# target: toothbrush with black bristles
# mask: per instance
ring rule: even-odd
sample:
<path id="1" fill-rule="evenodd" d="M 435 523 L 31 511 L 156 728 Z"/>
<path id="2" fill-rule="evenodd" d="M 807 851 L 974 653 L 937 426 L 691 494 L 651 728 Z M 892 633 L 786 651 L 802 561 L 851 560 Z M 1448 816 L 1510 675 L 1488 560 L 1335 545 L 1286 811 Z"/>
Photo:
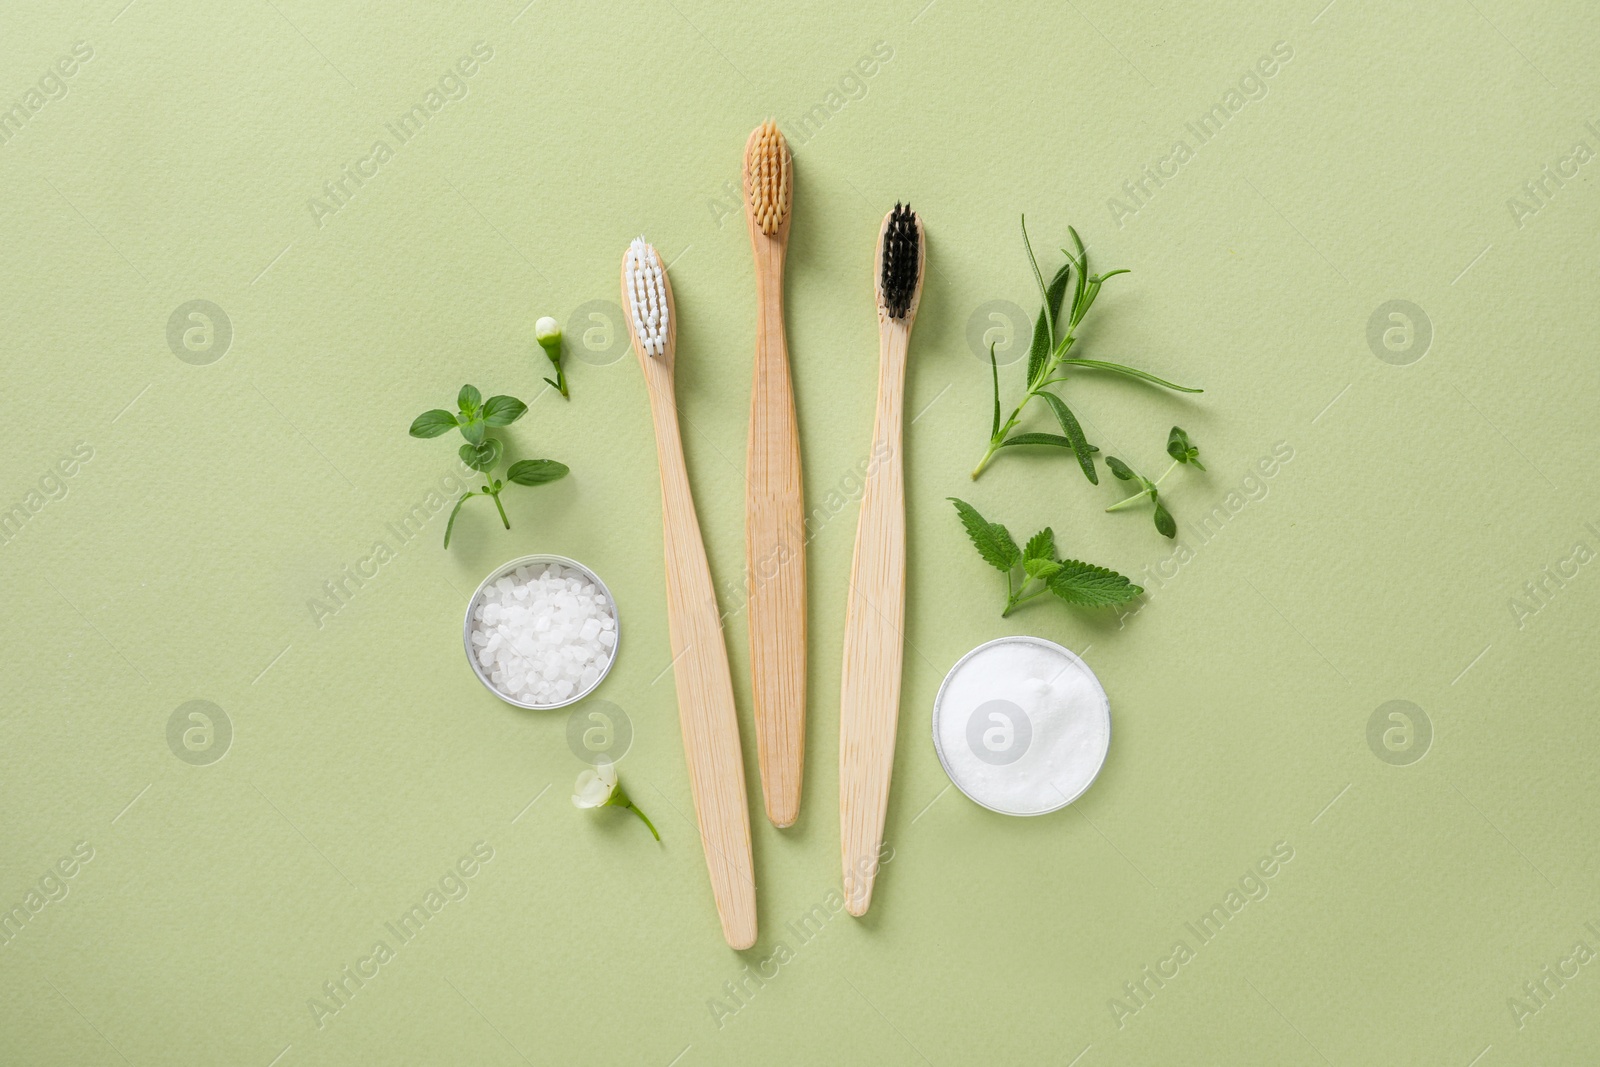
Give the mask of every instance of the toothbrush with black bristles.
<path id="1" fill-rule="evenodd" d="M 845 626 L 840 709 L 840 792 L 841 848 L 846 909 L 860 917 L 869 907 L 879 862 L 894 755 L 903 662 L 906 553 L 903 459 L 903 395 L 909 341 L 920 299 L 926 246 L 919 216 L 898 202 L 882 223 L 877 249 L 875 284 L 880 337 L 880 365 L 871 454 L 875 460 L 866 477 L 853 560 Z"/>

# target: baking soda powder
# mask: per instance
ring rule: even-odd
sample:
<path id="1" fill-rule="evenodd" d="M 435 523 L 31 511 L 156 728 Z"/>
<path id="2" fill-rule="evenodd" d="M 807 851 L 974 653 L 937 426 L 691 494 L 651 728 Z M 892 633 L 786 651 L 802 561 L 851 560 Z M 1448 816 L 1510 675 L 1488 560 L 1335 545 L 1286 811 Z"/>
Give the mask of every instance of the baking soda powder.
<path id="1" fill-rule="evenodd" d="M 942 764 L 955 785 L 976 803 L 1001 813 L 1019 815 L 1045 814 L 1070 804 L 1091 785 L 1107 756 L 1110 732 L 1109 702 L 1095 675 L 1079 657 L 1062 646 L 1043 639 L 1023 636 L 1002 638 L 979 646 L 957 663 L 948 674 L 936 698 L 933 716 L 934 742 Z"/>

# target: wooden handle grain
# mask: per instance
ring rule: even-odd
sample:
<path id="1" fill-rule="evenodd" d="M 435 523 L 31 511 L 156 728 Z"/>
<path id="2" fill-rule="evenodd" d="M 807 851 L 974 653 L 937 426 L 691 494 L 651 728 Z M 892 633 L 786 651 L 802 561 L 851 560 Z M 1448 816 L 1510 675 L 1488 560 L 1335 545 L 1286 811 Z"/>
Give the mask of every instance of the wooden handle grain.
<path id="1" fill-rule="evenodd" d="M 903 661 L 906 553 L 903 463 L 902 458 L 903 388 L 911 323 L 887 318 L 880 326 L 881 359 L 871 461 L 866 477 L 853 560 L 845 628 L 840 711 L 840 796 L 841 842 L 846 908 L 854 915 L 863 915 L 870 904 L 883 836 L 894 754 Z"/>
<path id="2" fill-rule="evenodd" d="M 691 789 L 714 897 L 725 939 L 736 950 L 753 946 L 757 933 L 756 899 L 747 795 L 730 669 L 709 567 L 687 477 L 675 407 L 670 393 L 659 401 L 651 391 L 662 488 L 667 606 L 674 675 Z"/>
<path id="3" fill-rule="evenodd" d="M 799 440 L 783 321 L 783 243 L 752 228 L 758 300 L 755 366 L 753 375 L 747 465 L 747 571 L 751 663 L 757 745 L 765 807 L 769 820 L 778 827 L 791 826 L 798 818 L 804 765 L 806 661 L 805 527 Z"/>

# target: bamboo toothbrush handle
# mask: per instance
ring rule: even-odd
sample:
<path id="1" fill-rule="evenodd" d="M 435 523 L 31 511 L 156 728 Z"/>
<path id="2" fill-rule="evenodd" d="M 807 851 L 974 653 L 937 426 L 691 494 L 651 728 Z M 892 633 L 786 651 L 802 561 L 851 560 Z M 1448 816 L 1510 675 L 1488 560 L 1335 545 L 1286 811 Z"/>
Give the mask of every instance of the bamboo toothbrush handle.
<path id="1" fill-rule="evenodd" d="M 755 236 L 758 311 L 747 464 L 747 568 L 751 661 L 757 743 L 765 807 L 769 820 L 777 827 L 791 826 L 798 817 L 803 775 L 805 732 L 806 644 L 805 536 L 799 440 L 783 320 L 783 244 L 764 236 Z"/>
<path id="2" fill-rule="evenodd" d="M 902 444 L 903 390 L 910 324 L 890 319 L 880 326 L 882 353 L 873 438 L 872 464 L 866 477 L 855 546 L 845 626 L 840 718 L 840 794 L 841 840 L 846 906 L 852 915 L 864 915 L 870 903 L 881 848 L 894 755 L 902 671 L 906 552 Z"/>
<path id="3" fill-rule="evenodd" d="M 667 606 L 674 675 L 691 789 L 714 897 L 725 939 L 735 950 L 753 946 L 757 933 L 756 899 L 746 787 L 730 669 L 708 562 L 690 490 L 668 369 L 651 367 L 651 395 L 662 488 Z"/>

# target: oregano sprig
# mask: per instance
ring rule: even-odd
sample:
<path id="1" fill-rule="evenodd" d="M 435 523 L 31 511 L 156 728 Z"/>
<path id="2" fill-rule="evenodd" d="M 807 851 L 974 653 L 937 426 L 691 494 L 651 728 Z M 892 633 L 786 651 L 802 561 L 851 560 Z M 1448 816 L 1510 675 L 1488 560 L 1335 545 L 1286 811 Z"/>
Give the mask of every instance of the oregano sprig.
<path id="1" fill-rule="evenodd" d="M 982 560 L 1006 575 L 1007 599 L 1001 615 L 1006 617 L 1021 604 L 1049 592 L 1067 603 L 1082 606 L 1104 606 L 1122 603 L 1141 595 L 1144 590 L 1121 574 L 1103 567 L 1075 560 L 1057 558 L 1052 528 L 1047 527 L 1030 538 L 1020 550 L 1004 524 L 989 522 L 967 502 L 951 497 L 958 515 Z M 1022 572 L 1020 585 L 1017 580 L 1019 566 Z"/>
<path id="2" fill-rule="evenodd" d="M 993 411 L 989 446 L 970 476 L 975 480 L 1001 448 L 1030 445 L 1039 445 L 1071 449 L 1088 481 L 1099 484 L 1093 456 L 1100 450 L 1088 442 L 1074 413 L 1051 387 L 1069 380 L 1063 368 L 1106 371 L 1184 393 L 1199 393 L 1204 390 L 1178 385 L 1136 368 L 1107 361 L 1069 357 L 1081 323 L 1096 300 L 1105 280 L 1130 271 L 1120 268 L 1100 274 L 1090 273 L 1087 252 L 1075 229 L 1068 227 L 1074 249 L 1060 249 L 1067 260 L 1046 283 L 1028 238 L 1024 217 L 1022 223 L 1023 242 L 1042 302 L 1032 332 L 1023 399 L 1002 424 L 998 369 L 993 345 L 989 348 L 993 383 Z M 1062 433 L 1030 432 L 1012 433 L 1029 403 L 1039 397 L 1049 406 Z"/>
<path id="3" fill-rule="evenodd" d="M 1153 503 L 1153 521 L 1158 531 L 1170 539 L 1175 537 L 1176 527 L 1174 518 L 1160 499 L 1158 489 L 1161 482 L 1180 465 L 1190 465 L 1204 472 L 1205 468 L 1199 457 L 1199 451 L 1181 427 L 1173 426 L 1168 434 L 1167 451 L 1174 461 L 1154 482 L 1135 471 L 1119 458 L 1108 456 L 1105 463 L 1118 480 L 1138 482 L 1140 487 L 1139 491 L 1108 507 L 1107 512 L 1120 510 L 1147 498 Z"/>
<path id="4" fill-rule="evenodd" d="M 484 474 L 486 479 L 478 490 L 466 492 L 456 503 L 449 516 L 444 535 L 444 547 L 448 548 L 455 520 L 463 504 L 473 496 L 486 495 L 493 499 L 506 530 L 510 529 L 509 520 L 499 496 L 508 481 L 517 485 L 534 486 L 557 480 L 569 473 L 569 467 L 550 459 L 523 460 L 510 465 L 503 479 L 490 476 L 504 455 L 503 441 L 488 435 L 488 429 L 507 426 L 521 418 L 527 411 L 527 405 L 512 396 L 496 395 L 484 400 L 476 386 L 463 385 L 458 394 L 458 413 L 454 414 L 444 409 L 432 409 L 418 416 L 410 426 L 409 435 L 422 439 L 433 438 L 458 428 L 466 442 L 458 451 L 461 461 L 470 468 Z"/>

